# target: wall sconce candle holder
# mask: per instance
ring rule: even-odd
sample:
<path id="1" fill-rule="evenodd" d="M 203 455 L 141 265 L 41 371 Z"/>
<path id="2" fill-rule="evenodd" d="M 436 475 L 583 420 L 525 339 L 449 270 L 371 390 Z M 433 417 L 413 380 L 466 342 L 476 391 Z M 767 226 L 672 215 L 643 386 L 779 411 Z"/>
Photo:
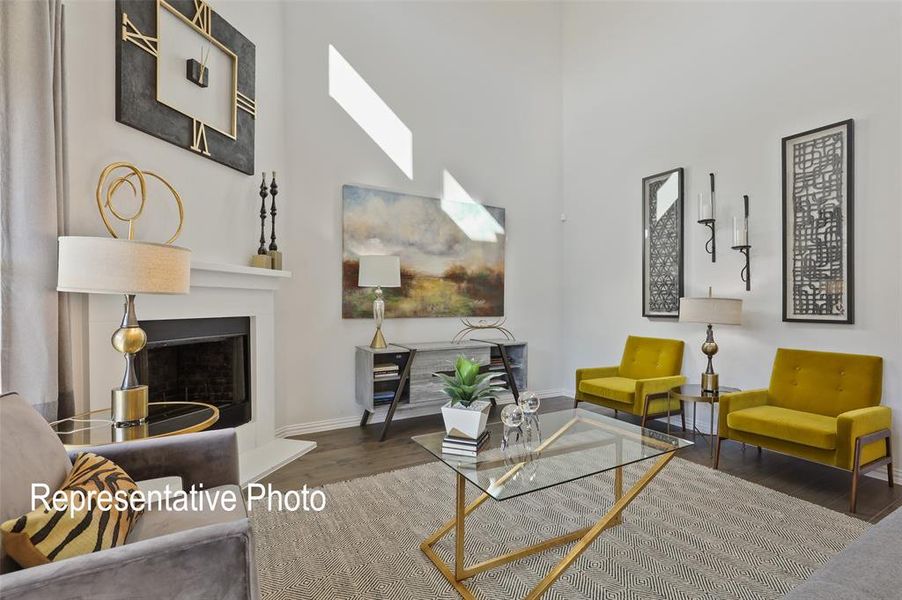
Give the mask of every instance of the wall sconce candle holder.
<path id="1" fill-rule="evenodd" d="M 744 215 L 742 218 L 734 217 L 733 232 L 733 244 L 732 248 L 739 251 L 745 258 L 745 265 L 740 274 L 742 280 L 746 285 L 746 291 L 750 291 L 751 287 L 750 266 L 750 251 L 751 245 L 749 244 L 748 233 L 749 199 L 748 195 L 744 195 Z"/>
<path id="2" fill-rule="evenodd" d="M 706 252 L 711 255 L 711 261 L 716 263 L 715 210 L 715 177 L 714 173 L 710 173 L 710 199 L 706 201 L 703 194 L 699 192 L 698 223 L 704 225 L 710 229 L 710 237 L 705 245 Z"/>

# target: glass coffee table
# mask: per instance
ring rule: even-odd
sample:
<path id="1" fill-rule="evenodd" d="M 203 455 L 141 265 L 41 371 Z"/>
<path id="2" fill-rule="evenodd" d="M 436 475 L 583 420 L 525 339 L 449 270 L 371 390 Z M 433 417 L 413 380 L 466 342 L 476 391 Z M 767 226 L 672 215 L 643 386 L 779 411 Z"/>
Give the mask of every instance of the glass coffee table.
<path id="1" fill-rule="evenodd" d="M 677 450 L 692 445 L 689 441 L 581 409 L 571 409 L 539 415 L 539 427 L 523 433 L 531 440 L 514 443 L 505 450 L 500 449 L 504 427 L 500 422 L 487 426 L 490 440 L 474 460 L 441 453 L 444 431 L 411 438 L 453 470 L 456 476 L 455 516 L 420 544 L 421 549 L 464 599 L 475 598 L 463 582 L 474 575 L 562 544 L 576 542 L 567 554 L 527 595 L 528 599 L 539 598 L 591 544 L 604 530 L 621 523 L 622 512 L 674 456 Z M 594 525 L 557 537 L 469 566 L 464 565 L 464 519 L 488 499 L 505 500 L 612 470 L 614 474 L 614 504 Z M 454 566 L 446 564 L 432 547 L 453 529 L 455 533 Z M 627 490 L 623 491 L 623 466 L 649 460 L 649 469 Z M 465 488 L 468 481 L 484 492 L 467 506 L 465 499 Z"/>

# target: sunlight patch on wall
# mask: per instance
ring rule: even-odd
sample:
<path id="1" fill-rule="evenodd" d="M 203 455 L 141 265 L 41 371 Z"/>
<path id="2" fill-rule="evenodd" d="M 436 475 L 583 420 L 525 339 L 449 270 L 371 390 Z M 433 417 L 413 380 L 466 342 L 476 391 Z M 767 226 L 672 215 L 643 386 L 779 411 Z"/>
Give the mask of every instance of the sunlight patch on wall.
<path id="1" fill-rule="evenodd" d="M 679 181 L 677 173 L 672 173 L 665 182 L 659 189 L 656 196 L 657 200 L 655 221 L 660 220 L 663 216 L 676 202 L 679 196 Z"/>
<path id="2" fill-rule="evenodd" d="M 468 238 L 474 241 L 491 242 L 497 242 L 497 235 L 504 235 L 504 229 L 490 213 L 480 203 L 473 199 L 452 175 L 445 169 L 443 175 L 443 191 L 441 201 L 442 210 L 448 215 Z"/>
<path id="3" fill-rule="evenodd" d="M 330 44 L 329 49 L 329 94 L 405 174 L 409 179 L 413 179 L 413 144 L 411 131 L 337 50 Z"/>

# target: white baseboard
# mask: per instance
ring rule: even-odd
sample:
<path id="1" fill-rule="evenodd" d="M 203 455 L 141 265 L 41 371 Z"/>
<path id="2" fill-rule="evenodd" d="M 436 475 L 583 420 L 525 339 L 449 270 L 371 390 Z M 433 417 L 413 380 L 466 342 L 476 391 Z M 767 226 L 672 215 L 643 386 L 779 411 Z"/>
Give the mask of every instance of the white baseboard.
<path id="1" fill-rule="evenodd" d="M 353 427 L 359 426 L 362 414 L 288 425 L 277 428 L 274 436 L 281 438 Z M 394 420 L 400 420 L 438 413 L 438 407 L 434 405 L 416 409 L 407 409 L 402 413 L 396 413 Z M 563 390 L 557 389 L 553 390 L 532 390 L 542 398 L 554 397 L 566 394 Z M 372 415 L 370 424 L 383 422 L 385 417 L 384 413 Z M 512 397 L 505 400 L 499 400 L 500 404 L 512 402 Z"/>
<path id="2" fill-rule="evenodd" d="M 346 428 L 359 424 L 360 420 L 360 416 L 349 416 L 289 425 L 280 427 L 275 430 L 275 437 L 284 438 L 299 435 Z"/>

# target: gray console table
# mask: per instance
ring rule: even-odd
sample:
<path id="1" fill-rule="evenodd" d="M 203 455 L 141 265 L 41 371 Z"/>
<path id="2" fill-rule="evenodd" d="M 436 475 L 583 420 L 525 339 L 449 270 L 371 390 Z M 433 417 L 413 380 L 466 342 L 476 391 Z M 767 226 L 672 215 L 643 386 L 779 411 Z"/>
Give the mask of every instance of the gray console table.
<path id="1" fill-rule="evenodd" d="M 360 426 L 365 426 L 374 413 L 384 413 L 385 419 L 380 440 L 384 441 L 392 421 L 397 411 L 403 412 L 430 407 L 438 408 L 447 402 L 439 380 L 432 375 L 436 372 L 453 372 L 455 359 L 461 354 L 478 362 L 483 370 L 503 372 L 505 376 L 499 381 L 508 390 L 500 399 L 518 399 L 520 390 L 527 386 L 527 342 L 494 339 L 478 340 L 472 339 L 457 343 L 449 342 L 402 343 L 390 344 L 386 349 L 373 349 L 368 346 L 356 346 L 356 400 L 363 410 Z"/>

